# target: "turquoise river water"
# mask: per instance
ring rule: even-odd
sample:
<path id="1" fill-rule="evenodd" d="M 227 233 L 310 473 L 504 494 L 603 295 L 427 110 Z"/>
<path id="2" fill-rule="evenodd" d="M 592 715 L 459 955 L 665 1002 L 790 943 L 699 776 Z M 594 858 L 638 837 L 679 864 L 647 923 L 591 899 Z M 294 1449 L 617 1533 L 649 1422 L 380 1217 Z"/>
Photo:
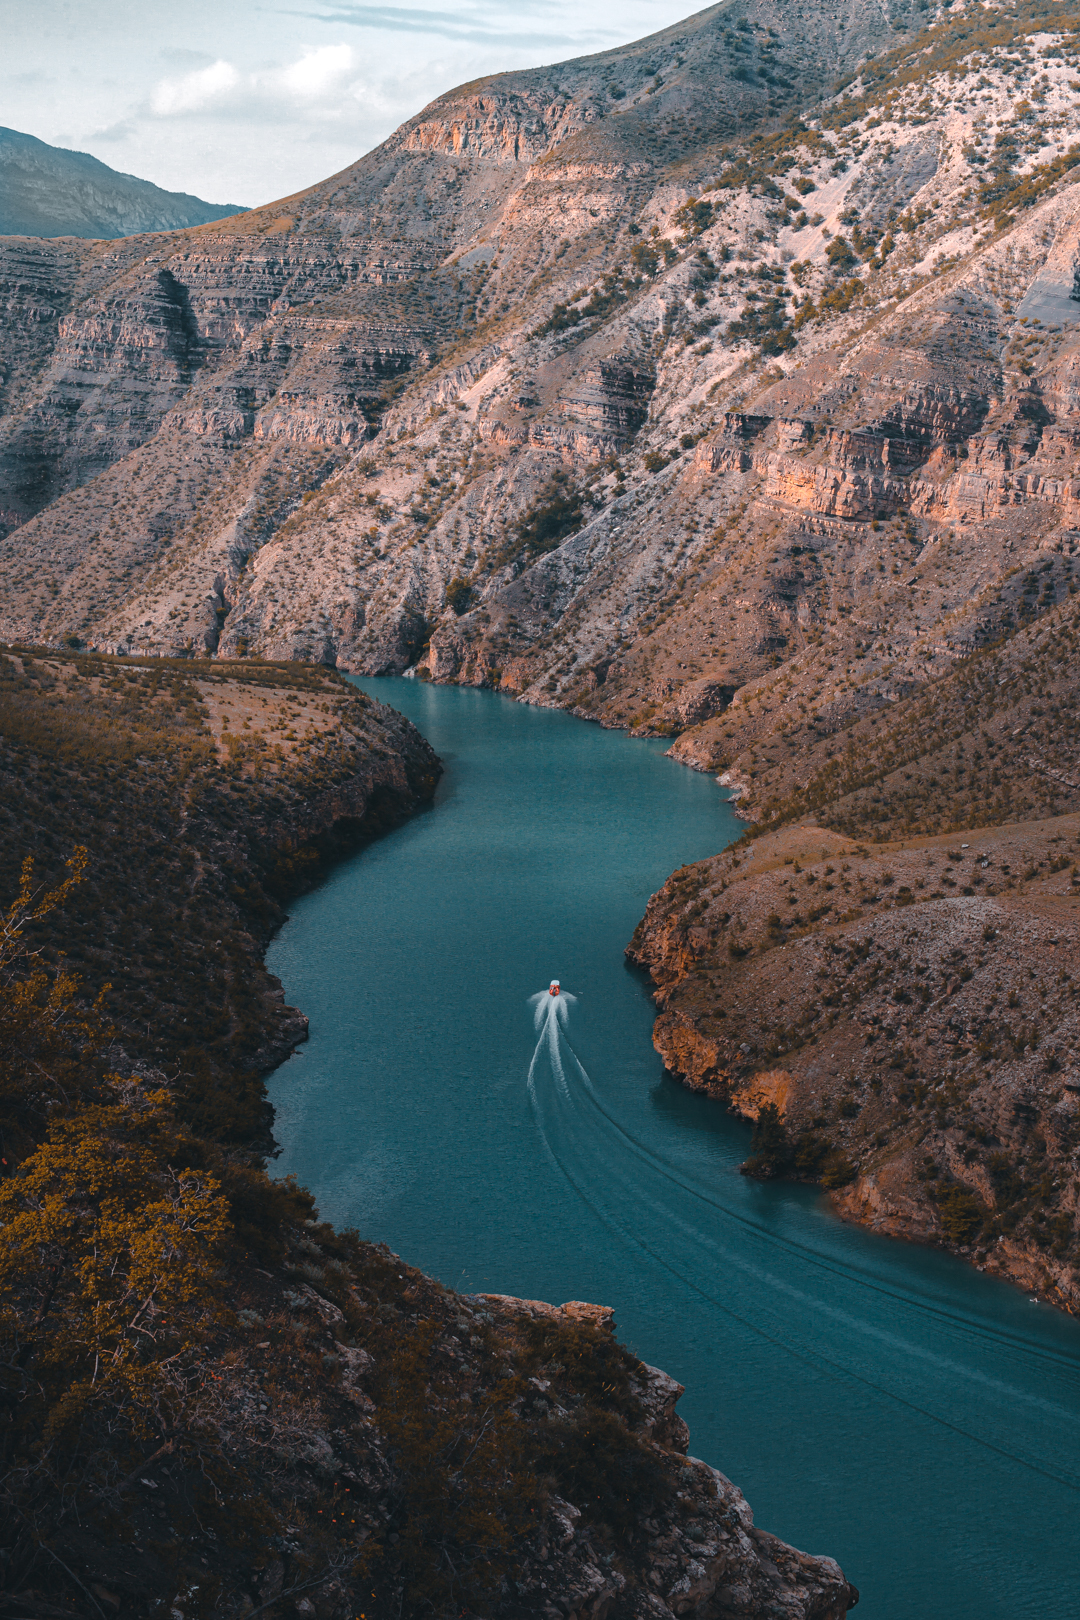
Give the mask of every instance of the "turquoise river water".
<path id="1" fill-rule="evenodd" d="M 949 1258 L 840 1224 L 813 1188 L 753 1184 L 736 1171 L 748 1148 L 749 1128 L 666 1077 L 649 1040 L 653 1011 L 646 982 L 621 954 L 650 895 L 676 866 L 721 849 L 740 829 L 715 782 L 664 759 L 661 747 L 487 693 L 400 680 L 362 680 L 359 686 L 405 712 L 431 741 L 447 767 L 434 807 L 341 866 L 320 889 L 301 899 L 269 952 L 269 965 L 311 1020 L 310 1042 L 272 1078 L 282 1174 L 292 1171 L 317 1194 L 323 1216 L 381 1241 L 457 1290 L 613 1305 L 622 1339 L 643 1359 L 683 1381 L 692 1452 L 717 1466 L 743 1488 L 761 1525 L 806 1550 L 835 1556 L 861 1591 L 864 1620 L 1038 1620 L 1080 1613 L 1080 1324 Z M 579 998 L 567 1034 L 587 1076 L 568 1065 L 563 1079 L 539 1062 L 531 1090 L 526 1082 L 535 1038 L 526 998 L 556 977 Z"/>

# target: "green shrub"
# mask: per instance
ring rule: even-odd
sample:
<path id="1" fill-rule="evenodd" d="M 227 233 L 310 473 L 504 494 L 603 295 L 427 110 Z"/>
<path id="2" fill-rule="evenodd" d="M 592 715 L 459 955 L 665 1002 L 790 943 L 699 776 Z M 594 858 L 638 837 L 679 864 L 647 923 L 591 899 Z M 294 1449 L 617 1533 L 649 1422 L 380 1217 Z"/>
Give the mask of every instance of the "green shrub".
<path id="1" fill-rule="evenodd" d="M 651 1446 L 637 1439 L 610 1413 L 586 1407 L 569 1420 L 550 1423 L 535 1457 L 537 1471 L 553 1479 L 560 1494 L 578 1506 L 584 1516 L 595 1523 L 611 1525 L 621 1536 L 630 1533 L 641 1517 L 655 1511 L 670 1498 L 672 1487 L 662 1456 Z"/>
<path id="2" fill-rule="evenodd" d="M 833 1190 L 849 1184 L 855 1180 L 858 1174 L 858 1168 L 841 1152 L 835 1149 L 825 1160 L 821 1176 L 821 1183 L 826 1189 Z"/>
<path id="3" fill-rule="evenodd" d="M 794 1145 L 793 1159 L 795 1171 L 801 1176 L 815 1177 L 818 1173 L 821 1162 L 828 1150 L 828 1144 L 812 1132 L 807 1131 L 800 1134 Z"/>
<path id="4" fill-rule="evenodd" d="M 635 1410 L 630 1391 L 630 1380 L 639 1365 L 611 1334 L 588 1323 L 572 1323 L 561 1320 L 542 1319 L 530 1321 L 525 1331 L 522 1363 L 526 1368 L 555 1367 L 560 1368 L 592 1405 L 630 1416 Z"/>
<path id="5" fill-rule="evenodd" d="M 830 267 L 837 272 L 851 268 L 859 262 L 858 257 L 851 245 L 843 236 L 836 236 L 830 241 L 826 255 Z"/>
<path id="6" fill-rule="evenodd" d="M 751 1155 L 741 1167 L 742 1173 L 752 1176 L 770 1177 L 783 1174 L 791 1165 L 792 1149 L 781 1115 L 776 1105 L 771 1103 L 762 1106 L 755 1124 L 751 1144 Z"/>
<path id="7" fill-rule="evenodd" d="M 512 539 L 497 553 L 496 565 L 503 565 L 523 555 L 530 559 L 556 549 L 565 538 L 580 528 L 585 518 L 586 498 L 585 492 L 572 484 L 567 471 L 559 470 L 511 528 Z"/>
<path id="8" fill-rule="evenodd" d="M 941 1190 L 936 1200 L 946 1234 L 954 1242 L 966 1244 L 982 1225 L 985 1211 L 972 1192 L 956 1183 Z"/>

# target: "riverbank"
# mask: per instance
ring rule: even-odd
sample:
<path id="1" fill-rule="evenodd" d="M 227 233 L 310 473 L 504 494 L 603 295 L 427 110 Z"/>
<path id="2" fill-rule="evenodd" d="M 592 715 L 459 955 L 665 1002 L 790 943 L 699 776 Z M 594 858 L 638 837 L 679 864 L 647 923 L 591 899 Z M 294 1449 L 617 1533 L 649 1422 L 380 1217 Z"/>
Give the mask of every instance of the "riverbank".
<path id="1" fill-rule="evenodd" d="M 287 901 L 373 838 L 430 802 L 441 767 L 410 722 L 322 669 L 148 665 L 13 649 L 0 659 L 0 799 L 9 890 L 29 857 L 34 873 L 6 918 L 0 961 L 2 1294 L 10 1464 L 0 1488 L 0 1605 L 33 1615 L 147 1620 L 161 1608 L 238 1620 L 254 1611 L 343 1620 L 357 1613 L 547 1615 L 553 1603 L 570 1620 L 688 1615 L 748 1620 L 768 1603 L 792 1620 L 840 1620 L 858 1596 L 832 1559 L 804 1555 L 756 1528 L 744 1497 L 724 1476 L 686 1456 L 687 1429 L 673 1410 L 682 1387 L 617 1344 L 608 1309 L 454 1293 L 379 1246 L 319 1223 L 310 1197 L 290 1181 L 270 1182 L 258 1160 L 270 1124 L 258 1069 L 290 1052 L 308 1028 L 260 959 Z"/>
<path id="2" fill-rule="evenodd" d="M 112 1028 L 111 1062 L 116 1070 L 164 1076 L 199 1129 L 265 1154 L 273 1147 L 262 1079 L 307 1034 L 304 1014 L 288 1005 L 262 957 L 290 899 L 308 889 L 335 862 L 430 802 L 441 768 L 429 745 L 407 721 L 320 666 L 154 660 L 146 664 L 94 655 L 13 649 L 0 654 L 0 887 L 13 897 L 23 861 L 33 861 L 33 886 L 55 884 L 75 846 L 86 848 L 86 874 L 62 910 L 29 925 L 27 939 L 50 967 L 76 973 L 85 1002 L 98 1001 Z"/>
<path id="3" fill-rule="evenodd" d="M 1074 816 L 868 847 L 825 828 L 793 826 L 677 872 L 652 900 L 627 952 L 653 978 L 659 1010 L 653 1040 L 671 1073 L 757 1124 L 747 1171 L 762 1178 L 794 1176 L 826 1187 L 839 1215 L 891 1236 L 939 1246 L 1071 1313 L 1080 1313 L 1080 1255 L 1075 1231 L 1080 1205 L 1075 1156 L 1080 1145 L 1080 1019 L 1073 973 L 1080 930 L 1080 817 Z"/>
<path id="4" fill-rule="evenodd" d="M 446 763 L 433 814 L 414 818 L 297 901 L 270 949 L 270 966 L 311 1019 L 311 1038 L 270 1081 L 282 1153 L 276 1168 L 315 1188 L 325 1216 L 383 1239 L 427 1275 L 462 1293 L 599 1301 L 615 1309 L 622 1340 L 636 1357 L 677 1377 L 694 1453 L 740 1484 L 761 1523 L 790 1545 L 832 1555 L 862 1592 L 858 1612 L 876 1620 L 912 1620 L 942 1609 L 954 1620 L 1032 1620 L 1069 1602 L 1076 1481 L 1066 1460 L 1080 1448 L 1077 1323 L 939 1249 L 895 1241 L 836 1218 L 816 1186 L 741 1177 L 752 1127 L 666 1075 L 649 1037 L 657 1014 L 646 973 L 627 966 L 622 952 L 647 903 L 673 869 L 711 857 L 742 832 L 714 780 L 666 759 L 664 740 L 638 741 L 485 690 L 374 678 L 362 688 L 407 713 Z M 574 995 L 562 1072 L 538 1058 L 528 997 L 555 977 Z"/>

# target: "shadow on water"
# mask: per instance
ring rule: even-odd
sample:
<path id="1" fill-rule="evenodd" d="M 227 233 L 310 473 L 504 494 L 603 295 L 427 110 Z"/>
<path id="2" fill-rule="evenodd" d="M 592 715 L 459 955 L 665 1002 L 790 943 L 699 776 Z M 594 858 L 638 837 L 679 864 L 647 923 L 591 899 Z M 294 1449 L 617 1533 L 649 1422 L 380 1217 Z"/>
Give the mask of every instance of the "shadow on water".
<path id="1" fill-rule="evenodd" d="M 311 1019 L 310 1043 L 276 1073 L 272 1088 L 283 1152 L 278 1168 L 312 1185 L 326 1218 L 358 1226 L 454 1287 L 553 1299 L 586 1298 L 613 1305 L 626 1343 L 688 1385 L 681 1405 L 695 1450 L 741 1483 L 761 1523 L 799 1546 L 833 1554 L 864 1593 L 860 1612 L 875 1620 L 1022 1620 L 1073 1611 L 1080 1456 L 1080 1333 L 1078 1325 L 940 1253 L 899 1244 L 838 1222 L 816 1188 L 754 1183 L 738 1175 L 750 1129 L 665 1076 L 649 1039 L 653 1010 L 644 976 L 627 969 L 622 952 L 650 894 L 676 866 L 718 850 L 741 830 L 713 781 L 664 760 L 662 748 L 482 692 L 373 679 L 359 684 L 414 718 L 448 765 L 435 808 L 349 861 L 297 907 L 270 951 L 270 965 Z M 527 999 L 556 976 L 577 997 L 559 1041 L 538 1052 Z"/>

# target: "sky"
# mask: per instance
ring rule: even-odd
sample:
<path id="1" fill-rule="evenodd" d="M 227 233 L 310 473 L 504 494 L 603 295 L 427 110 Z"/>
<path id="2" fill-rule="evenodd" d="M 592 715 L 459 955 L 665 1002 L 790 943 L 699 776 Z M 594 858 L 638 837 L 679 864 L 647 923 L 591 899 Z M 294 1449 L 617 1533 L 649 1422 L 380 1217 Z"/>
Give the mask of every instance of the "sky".
<path id="1" fill-rule="evenodd" d="M 257 205 L 302 189 L 347 166 L 437 95 L 455 85 L 497 70 L 555 62 L 626 43 L 674 23 L 700 7 L 684 0 L 462 0 L 449 7 L 350 3 L 346 0 L 284 0 L 277 4 L 231 0 L 0 0 L 0 124 L 60 146 L 90 153 L 112 167 L 216 203 Z"/>

